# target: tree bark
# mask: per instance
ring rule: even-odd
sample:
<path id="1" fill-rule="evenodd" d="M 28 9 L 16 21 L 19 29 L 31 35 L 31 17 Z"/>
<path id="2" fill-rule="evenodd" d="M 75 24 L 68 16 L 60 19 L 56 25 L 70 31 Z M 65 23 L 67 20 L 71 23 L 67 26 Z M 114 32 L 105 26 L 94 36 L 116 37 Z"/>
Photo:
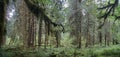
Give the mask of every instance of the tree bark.
<path id="1" fill-rule="evenodd" d="M 4 44 L 5 40 L 5 1 L 7 0 L 3 1 L 0 0 L 0 47 Z"/>
<path id="2" fill-rule="evenodd" d="M 102 45 L 102 34 L 100 30 L 98 33 L 99 39 L 99 43 L 101 47 Z"/>
<path id="3" fill-rule="evenodd" d="M 42 42 L 41 44 L 42 38 L 42 19 L 39 19 L 39 26 L 38 37 L 38 45 L 41 46 Z"/>
<path id="4" fill-rule="evenodd" d="M 16 8 L 17 6 L 19 14 L 18 19 L 19 17 L 18 21 L 21 21 L 17 24 L 19 24 L 18 28 L 18 32 L 20 33 L 18 33 L 20 36 L 22 38 L 24 47 L 28 47 L 26 48 L 31 47 L 33 47 L 35 43 L 35 41 L 33 41 L 37 38 L 35 38 L 36 34 L 35 36 L 35 29 L 34 31 L 35 27 L 35 23 L 36 25 L 35 20 L 37 20 L 37 18 L 29 9 L 25 1 L 26 0 L 20 0 L 22 1 L 16 0 L 19 4 L 17 4 Z M 33 9 L 34 9 L 34 8 L 33 7 Z"/>

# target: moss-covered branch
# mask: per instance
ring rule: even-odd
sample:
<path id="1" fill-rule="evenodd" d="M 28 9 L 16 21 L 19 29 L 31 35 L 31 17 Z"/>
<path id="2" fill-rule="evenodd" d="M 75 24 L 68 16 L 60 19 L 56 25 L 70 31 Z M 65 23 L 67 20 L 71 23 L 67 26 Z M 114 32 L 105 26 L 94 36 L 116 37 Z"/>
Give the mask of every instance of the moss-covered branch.
<path id="1" fill-rule="evenodd" d="M 119 17 L 114 14 L 115 10 L 115 9 L 118 5 L 119 0 L 115 0 L 113 4 L 112 2 L 110 5 L 110 0 L 108 4 L 108 5 L 105 6 L 97 9 L 102 10 L 106 10 L 106 12 L 101 16 L 98 18 L 104 18 L 104 20 L 103 24 L 100 25 L 98 29 L 102 28 L 102 25 L 103 27 L 105 20 L 109 17 L 107 16 L 113 15 L 111 16 L 115 16 L 115 22 L 118 18 Z"/>

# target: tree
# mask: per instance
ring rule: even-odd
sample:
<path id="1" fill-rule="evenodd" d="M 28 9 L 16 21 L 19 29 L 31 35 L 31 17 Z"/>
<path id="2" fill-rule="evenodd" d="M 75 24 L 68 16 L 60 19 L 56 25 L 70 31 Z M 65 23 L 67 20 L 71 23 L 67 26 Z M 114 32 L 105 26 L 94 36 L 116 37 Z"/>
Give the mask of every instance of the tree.
<path id="1" fill-rule="evenodd" d="M 112 2 L 111 4 L 110 0 L 108 1 L 108 5 L 98 8 L 98 10 L 102 10 L 100 11 L 105 10 L 106 10 L 104 14 L 101 16 L 99 16 L 99 18 L 103 18 L 104 20 L 103 24 L 102 23 L 99 27 L 99 29 L 102 28 L 103 25 L 104 25 L 105 21 L 108 17 L 109 16 L 114 16 L 115 18 L 115 20 L 113 21 L 115 21 L 120 18 L 120 16 L 117 16 L 115 13 L 115 11 L 118 5 L 119 0 L 114 0 L 113 4 Z"/>
<path id="2" fill-rule="evenodd" d="M 43 9 L 41 5 L 40 7 L 38 3 L 34 3 L 34 1 L 29 0 L 25 1 L 27 0 L 24 0 L 29 10 L 30 10 L 38 19 L 40 15 L 39 26 L 39 35 L 38 33 L 39 36 L 38 41 L 38 45 L 41 45 L 41 35 L 42 37 L 41 33 L 42 29 L 41 30 L 42 22 L 43 20 L 45 24 L 45 33 L 46 31 L 45 36 L 45 42 L 47 41 L 46 38 L 47 40 L 49 33 L 50 35 L 51 28 L 50 28 L 52 24 L 54 27 L 58 26 L 62 27 L 62 31 L 64 31 L 64 28 L 62 24 L 58 24 L 54 22 L 50 19 L 51 18 L 47 16 L 45 12 L 45 11 L 44 7 Z M 43 5 L 45 4 L 43 3 L 42 3 Z M 43 1 L 42 0 L 42 2 L 43 2 Z M 46 45 L 46 44 L 45 43 L 45 45 Z"/>
<path id="3" fill-rule="evenodd" d="M 79 0 L 74 0 L 76 1 L 71 1 L 71 9 L 72 7 L 71 12 L 75 12 L 72 14 L 71 15 L 69 19 L 71 25 L 74 25 L 70 27 L 72 27 L 71 35 L 74 35 L 75 37 L 76 38 L 74 43 L 78 45 L 78 48 L 81 48 L 81 35 L 82 37 L 81 33 L 82 35 L 81 30 L 82 27 L 81 26 L 82 19 L 82 15 L 81 8 L 78 6 L 81 2 L 81 0 L 77 1 Z M 73 20 L 72 22 L 70 21 Z"/>
<path id="4" fill-rule="evenodd" d="M 22 37 L 22 40 L 25 48 L 26 47 L 33 47 L 35 44 L 36 34 L 36 29 L 35 31 L 36 27 L 37 22 L 36 24 L 37 17 L 31 12 L 30 11 L 26 4 L 24 0 L 19 1 L 17 0 L 12 2 L 17 4 L 16 5 L 16 6 L 18 10 L 19 14 L 18 18 L 15 24 L 17 24 L 14 26 L 17 26 L 16 32 L 18 33 L 16 33 L 18 37 L 19 36 L 21 39 Z"/>
<path id="5" fill-rule="evenodd" d="M 111 32 L 110 32 L 110 21 L 112 21 L 112 20 L 110 20 L 111 18 L 108 17 L 114 17 L 114 20 L 113 23 L 115 23 L 116 20 L 119 20 L 120 16 L 116 12 L 119 12 L 118 7 L 120 6 L 118 4 L 119 3 L 119 0 L 114 0 L 114 1 L 110 0 L 108 1 L 108 4 L 104 6 L 100 7 L 98 9 L 99 10 L 101 15 L 98 18 L 103 19 L 105 21 L 102 24 L 100 24 L 100 26 L 98 27 L 98 29 L 102 29 L 103 26 L 103 29 L 105 29 L 105 35 L 104 35 L 105 45 L 109 45 L 109 43 L 111 39 L 111 36 L 110 35 L 111 35 Z M 108 27 L 106 27 L 107 25 Z M 109 23 L 109 26 L 108 23 Z M 109 19 L 107 20 L 107 19 Z M 108 20 L 109 20 L 109 21 Z M 108 30 L 109 30 L 109 31 Z"/>
<path id="6" fill-rule="evenodd" d="M 4 43 L 5 39 L 4 41 L 5 37 L 5 31 L 6 33 L 5 28 L 5 12 L 6 4 L 5 4 L 7 0 L 4 1 L 0 0 L 0 13 L 1 11 L 0 16 L 0 49 L 1 47 L 5 42 Z"/>

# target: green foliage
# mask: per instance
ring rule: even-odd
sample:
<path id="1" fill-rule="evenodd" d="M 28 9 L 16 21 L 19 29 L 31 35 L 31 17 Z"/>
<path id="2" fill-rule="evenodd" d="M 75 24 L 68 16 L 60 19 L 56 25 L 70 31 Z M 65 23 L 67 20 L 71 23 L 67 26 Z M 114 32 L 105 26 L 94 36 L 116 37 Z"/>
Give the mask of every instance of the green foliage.
<path id="1" fill-rule="evenodd" d="M 64 38 L 63 36 L 61 40 L 61 45 L 65 47 L 73 47 L 72 43 L 74 38 L 70 38 L 69 35 L 69 33 L 64 33 L 64 36 L 63 34 Z"/>
<path id="2" fill-rule="evenodd" d="M 51 2 L 51 0 L 35 0 L 40 3 L 41 2 L 45 4 L 50 4 Z"/>
<path id="3" fill-rule="evenodd" d="M 119 45 L 115 45 L 110 47 L 101 48 L 97 49 L 99 48 L 94 49 L 94 53 L 93 51 L 94 56 L 100 57 L 98 56 L 105 56 L 103 57 L 108 56 L 112 57 L 117 56 L 117 57 L 120 56 L 120 47 L 119 49 L 120 46 Z"/>
<path id="4" fill-rule="evenodd" d="M 96 14 L 97 16 L 97 11 L 96 9 L 98 5 L 95 5 L 93 2 L 93 0 L 89 0 L 89 2 L 86 1 L 86 2 L 78 4 L 79 5 L 77 10 L 69 11 L 72 9 L 70 8 L 65 8 L 61 5 L 63 4 L 59 4 L 59 2 L 55 2 L 58 0 L 54 1 L 56 0 L 34 0 L 34 2 L 40 4 L 39 6 L 45 8 L 45 12 L 47 16 L 49 16 L 52 21 L 58 23 L 63 23 L 61 24 L 65 23 L 64 26 L 65 24 L 65 29 L 68 31 L 63 34 L 65 35 L 62 35 L 61 40 L 61 44 L 60 42 L 61 46 L 58 48 L 53 48 L 53 47 L 49 49 L 41 49 L 45 46 L 41 46 L 41 48 L 34 47 L 37 49 L 33 50 L 35 49 L 31 50 L 31 49 L 24 50 L 20 50 L 23 49 L 20 47 L 21 49 L 17 48 L 18 47 L 24 44 L 20 44 L 24 41 L 21 41 L 19 37 L 16 36 L 14 41 L 12 44 L 14 45 L 5 46 L 5 49 L 0 49 L 0 57 L 48 57 L 52 55 L 52 54 L 57 56 L 55 57 L 120 57 L 120 45 L 115 45 L 107 47 L 99 47 L 95 48 L 97 47 L 89 48 L 83 48 L 79 49 L 75 48 L 76 46 L 72 44 L 74 39 L 76 38 L 72 37 L 71 39 L 69 33 L 71 32 L 72 28 L 68 26 L 68 24 L 72 26 L 72 25 L 67 22 L 73 21 L 68 19 L 70 17 L 66 16 L 69 15 L 69 12 L 71 16 L 72 14 L 77 12 L 77 13 L 81 14 L 81 12 L 82 12 L 86 15 L 79 18 L 82 19 L 83 19 L 81 24 L 82 24 L 82 28 L 80 27 L 82 29 L 82 33 L 80 34 L 84 34 L 84 38 L 82 35 L 81 37 L 85 39 L 86 39 L 86 36 L 89 36 L 85 34 L 87 33 L 91 34 L 91 39 L 93 35 L 95 35 L 95 39 L 94 41 L 98 38 L 97 35 L 96 30 L 97 32 L 96 28 L 98 23 L 96 19 L 97 19 Z M 120 35 L 119 30 L 118 30 L 120 25 L 119 25 L 120 23 L 119 22 L 114 24 L 116 25 L 112 27 L 112 29 L 110 28 L 113 33 L 113 36 L 109 36 L 112 38 L 116 38 L 119 42 L 120 40 Z M 115 13 L 115 14 L 119 15 L 120 7 L 120 6 L 116 8 Z M 62 29 L 58 27 L 54 27 L 54 29 L 52 28 L 51 30 L 60 30 Z M 10 38 L 6 40 L 7 44 L 9 44 L 10 40 Z M 105 10 L 103 10 L 100 15 L 100 16 L 104 14 Z M 89 29 L 88 28 L 88 24 L 86 23 L 89 18 Z M 86 43 L 87 42 L 82 40 L 82 45 Z M 114 17 L 111 18 L 111 16 L 108 18 L 112 20 L 109 21 L 113 21 L 113 19 Z M 90 30 L 89 32 L 86 32 L 87 29 Z M 96 31 L 95 32 L 93 32 L 94 30 Z M 77 11 L 81 10 L 80 11 L 80 12 Z M 75 16 L 75 15 L 76 14 L 72 15 Z M 103 29 L 102 33 L 104 31 Z M 43 41 L 42 41 L 43 43 L 45 42 Z M 73 1 L 75 0 L 70 0 Z M 75 3 L 71 4 L 72 5 Z M 16 32 L 19 33 L 21 32 Z M 61 8 L 62 6 L 63 8 Z M 112 24 L 111 22 L 110 24 Z M 103 23 L 103 20 L 102 21 Z M 95 28 L 94 27 L 95 25 Z"/>
<path id="5" fill-rule="evenodd" d="M 20 50 L 18 49 L 19 50 L 13 49 L 0 49 L 0 57 L 2 56 L 3 57 L 18 57 L 16 56 L 21 57 L 48 57 L 52 54 L 56 55 L 58 57 L 75 57 L 73 56 L 80 57 L 119 57 L 120 55 L 120 47 L 119 49 L 120 45 L 115 45 L 113 46 L 108 47 L 104 47 L 98 48 L 99 47 L 95 48 L 94 47 L 92 48 L 85 48 L 79 49 L 66 47 L 62 47 L 49 49 L 44 49 L 40 48 L 33 50 L 30 49 L 25 51 L 24 50 Z"/>

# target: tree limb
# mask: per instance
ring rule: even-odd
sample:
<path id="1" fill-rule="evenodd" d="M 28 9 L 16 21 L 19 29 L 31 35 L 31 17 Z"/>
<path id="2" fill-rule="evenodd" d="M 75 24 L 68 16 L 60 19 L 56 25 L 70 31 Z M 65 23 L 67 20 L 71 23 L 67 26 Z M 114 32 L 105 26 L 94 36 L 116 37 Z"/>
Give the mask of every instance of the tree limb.
<path id="1" fill-rule="evenodd" d="M 118 5 L 119 0 L 115 0 L 113 4 L 107 3 L 109 4 L 101 8 L 99 8 L 97 9 L 102 10 L 106 9 L 106 10 L 105 14 L 99 17 L 100 18 L 104 18 L 104 21 L 105 21 L 108 17 L 108 16 L 113 15 L 111 16 L 115 16 L 114 13 L 115 9 Z M 99 29 L 102 28 L 103 24 L 104 25 L 104 22 L 103 23 L 101 26 L 100 24 Z M 115 20 L 119 18 L 117 17 L 116 17 Z"/>

